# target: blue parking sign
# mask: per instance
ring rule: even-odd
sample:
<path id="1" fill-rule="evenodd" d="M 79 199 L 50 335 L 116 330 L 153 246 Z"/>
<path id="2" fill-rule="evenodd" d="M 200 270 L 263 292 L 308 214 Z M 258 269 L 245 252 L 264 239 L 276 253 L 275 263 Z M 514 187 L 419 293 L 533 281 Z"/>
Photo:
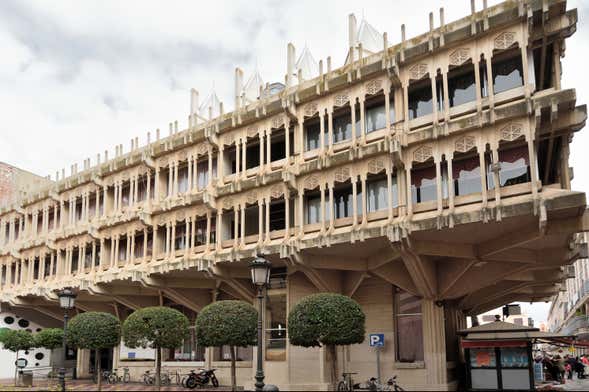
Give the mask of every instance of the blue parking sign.
<path id="1" fill-rule="evenodd" d="M 369 341 L 370 347 L 384 347 L 384 334 L 370 334 L 369 337 Z"/>

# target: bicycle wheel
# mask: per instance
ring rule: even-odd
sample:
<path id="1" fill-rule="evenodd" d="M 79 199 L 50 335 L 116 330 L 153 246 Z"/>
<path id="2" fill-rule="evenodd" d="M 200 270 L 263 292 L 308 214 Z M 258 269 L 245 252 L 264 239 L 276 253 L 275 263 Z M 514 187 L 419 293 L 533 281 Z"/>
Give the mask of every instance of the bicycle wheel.
<path id="1" fill-rule="evenodd" d="M 346 382 L 344 381 L 340 381 L 337 386 L 337 391 L 341 392 L 348 391 L 349 391 L 349 388 Z"/>
<path id="2" fill-rule="evenodd" d="M 216 388 L 217 387 L 219 387 L 219 382 L 217 378 L 213 375 L 211 379 L 211 381 L 212 385 Z"/>
<path id="3" fill-rule="evenodd" d="M 114 374 L 110 374 L 108 378 L 108 382 L 111 384 L 116 384 L 117 380 L 117 376 Z"/>

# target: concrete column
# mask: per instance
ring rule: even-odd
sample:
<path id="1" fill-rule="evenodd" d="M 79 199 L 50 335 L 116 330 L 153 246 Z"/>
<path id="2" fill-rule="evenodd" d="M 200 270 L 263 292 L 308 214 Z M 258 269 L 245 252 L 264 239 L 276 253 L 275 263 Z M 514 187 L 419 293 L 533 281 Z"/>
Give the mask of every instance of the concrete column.
<path id="1" fill-rule="evenodd" d="M 213 165 L 212 152 L 209 150 L 207 154 L 208 156 L 208 166 L 207 181 L 207 185 L 212 184 L 213 174 Z"/>
<path id="2" fill-rule="evenodd" d="M 328 113 L 328 148 L 330 152 L 333 150 L 333 108 L 330 108 L 330 110 Z"/>
<path id="3" fill-rule="evenodd" d="M 453 161 L 453 152 L 452 152 L 448 154 L 447 164 L 449 188 L 448 190 L 449 202 L 449 207 L 450 213 L 453 213 L 454 209 L 454 202 L 455 192 L 454 188 L 453 169 L 452 165 Z M 484 193 L 486 188 L 482 188 Z"/>
<path id="4" fill-rule="evenodd" d="M 291 144 L 290 137 L 290 129 L 289 120 L 287 120 L 285 126 L 285 147 L 286 151 L 285 156 L 286 156 L 287 164 L 290 163 L 290 142 Z"/>
<path id="5" fill-rule="evenodd" d="M 239 178 L 241 170 L 240 171 L 241 161 L 240 159 L 241 155 L 241 144 L 239 139 L 235 141 L 236 164 L 235 178 Z"/>
<path id="6" fill-rule="evenodd" d="M 189 155 L 187 159 L 188 179 L 188 191 L 189 193 L 192 189 L 193 185 L 193 163 L 196 162 L 196 159 Z"/>
<path id="7" fill-rule="evenodd" d="M 304 212 L 305 208 L 304 203 L 304 189 L 303 189 L 299 191 L 299 199 L 298 197 L 299 203 L 298 201 L 299 206 L 298 210 L 299 214 L 299 220 L 298 224 L 299 228 L 299 234 L 302 236 L 304 233 L 304 227 L 305 223 L 304 216 Z"/>
<path id="8" fill-rule="evenodd" d="M 384 92 L 385 106 L 385 127 L 387 131 L 387 135 L 390 131 L 390 126 L 391 122 L 390 113 L 390 90 L 387 82 L 387 87 L 386 87 Z"/>
<path id="9" fill-rule="evenodd" d="M 264 136 L 263 132 L 260 132 L 259 135 L 259 150 L 260 148 L 259 155 L 260 155 L 259 162 L 259 167 L 261 170 L 264 166 L 265 162 L 264 158 L 265 156 L 264 152 L 265 148 L 264 147 Z"/>
<path id="10" fill-rule="evenodd" d="M 367 195 L 366 182 L 366 178 L 363 176 L 361 176 L 362 192 L 362 226 L 366 225 L 367 221 L 367 212 L 368 214 L 367 207 Z"/>
<path id="11" fill-rule="evenodd" d="M 77 349 L 76 369 L 76 373 L 78 378 L 90 378 L 91 374 L 90 373 L 90 360 L 91 350 L 87 349 Z"/>
<path id="12" fill-rule="evenodd" d="M 352 138 L 352 142 L 355 146 L 357 137 L 356 134 L 356 119 L 355 102 L 356 98 L 354 98 L 350 100 L 351 120 Z"/>
<path id="13" fill-rule="evenodd" d="M 247 137 L 244 137 L 243 141 L 242 142 L 242 170 L 244 178 L 246 176 L 247 164 Z"/>
<path id="14" fill-rule="evenodd" d="M 437 158 L 435 163 L 436 173 L 436 180 L 437 208 L 438 214 L 441 214 L 443 207 L 443 188 L 442 190 L 443 185 L 441 169 L 441 157 Z"/>
<path id="15" fill-rule="evenodd" d="M 240 242 L 241 246 L 245 246 L 245 212 L 246 206 L 245 204 L 240 206 L 241 208 L 241 232 L 240 234 L 241 240 Z"/>
<path id="16" fill-rule="evenodd" d="M 442 75 L 443 79 L 443 91 L 444 105 L 443 110 L 444 108 L 444 118 L 446 123 L 449 121 L 450 117 L 450 104 L 449 100 L 448 81 L 448 69 L 445 69 Z"/>
<path id="17" fill-rule="evenodd" d="M 175 249 L 176 229 L 176 221 L 174 220 L 171 225 L 171 233 L 170 248 L 170 252 L 173 260 L 175 257 Z"/>
<path id="18" fill-rule="evenodd" d="M 263 222 L 264 218 L 263 211 L 263 200 L 259 198 L 258 203 L 258 218 L 259 222 L 258 227 L 258 243 L 262 243 L 263 239 Z"/>
<path id="19" fill-rule="evenodd" d="M 360 137 L 361 143 L 365 144 L 366 132 L 365 126 L 366 128 L 365 119 L 365 104 L 364 100 L 365 98 L 366 97 L 362 96 L 359 101 L 360 107 L 360 121 L 361 133 Z"/>
<path id="20" fill-rule="evenodd" d="M 387 199 L 388 217 L 389 221 L 393 219 L 393 204 L 392 183 L 392 168 L 391 170 L 390 168 L 386 170 L 387 180 Z"/>
<path id="21" fill-rule="evenodd" d="M 321 184 L 319 188 L 320 188 L 320 200 L 321 204 L 320 208 L 321 218 L 320 223 L 321 221 L 321 232 L 324 233 L 325 231 L 325 213 L 326 215 L 325 206 L 325 193 L 324 184 Z"/>
<path id="22" fill-rule="evenodd" d="M 176 161 L 174 163 L 174 170 L 173 189 L 173 194 L 176 195 L 178 194 L 179 185 L 178 176 L 179 167 L 179 163 L 180 162 Z"/>
<path id="23" fill-rule="evenodd" d="M 433 123 L 436 124 L 438 123 L 438 106 L 437 91 L 436 74 L 432 69 L 430 80 L 432 92 L 432 109 Z"/>
<path id="24" fill-rule="evenodd" d="M 266 206 L 265 211 L 265 221 L 266 237 L 266 241 L 270 241 L 270 209 L 271 197 L 268 197 L 265 202 Z"/>
<path id="25" fill-rule="evenodd" d="M 128 250 L 127 264 L 133 264 L 135 260 L 135 231 L 133 231 L 130 236 L 128 236 L 127 246 L 129 251 Z"/>
<path id="26" fill-rule="evenodd" d="M 266 140 L 267 146 L 267 162 L 268 170 L 271 171 L 271 129 L 268 129 L 267 132 L 267 136 Z"/>
<path id="27" fill-rule="evenodd" d="M 221 208 L 217 213 L 216 220 L 217 218 L 216 227 L 216 248 L 219 252 L 222 248 L 222 235 L 223 231 L 222 224 L 222 217 L 223 211 Z"/>
<path id="28" fill-rule="evenodd" d="M 424 350 L 424 356 L 425 366 L 427 370 L 425 384 L 434 389 L 447 389 L 447 381 L 446 344 L 445 334 L 444 311 L 443 306 L 436 305 L 434 300 L 428 299 L 422 299 L 422 306 L 423 328 Z"/>
<path id="29" fill-rule="evenodd" d="M 320 153 L 323 155 L 325 151 L 325 135 L 324 137 L 325 130 L 324 113 L 322 110 L 319 114 L 320 122 Z"/>
<path id="30" fill-rule="evenodd" d="M 284 194 L 285 210 L 285 238 L 289 238 L 290 234 L 290 199 L 287 193 Z"/>
<path id="31" fill-rule="evenodd" d="M 223 155 L 224 145 L 220 143 L 219 148 L 218 159 L 217 164 L 218 168 L 217 171 L 218 181 L 221 186 L 224 182 L 224 164 Z"/>
<path id="32" fill-rule="evenodd" d="M 329 229 L 330 231 L 334 229 L 335 213 L 334 193 L 333 190 L 334 184 L 332 183 L 328 184 L 329 194 L 330 215 L 330 222 Z"/>
<path id="33" fill-rule="evenodd" d="M 487 200 L 486 181 L 486 177 L 485 172 L 486 174 L 485 161 L 485 150 L 483 146 L 478 146 L 477 151 L 479 158 L 480 172 L 481 180 L 480 178 L 481 185 L 482 201 L 483 207 L 487 207 Z"/>
<path id="34" fill-rule="evenodd" d="M 413 208 L 412 190 L 411 187 L 411 166 L 408 166 L 406 170 L 406 198 L 407 214 L 410 218 L 412 216 Z"/>
<path id="35" fill-rule="evenodd" d="M 352 185 L 352 198 L 353 224 L 354 229 L 357 225 L 358 219 L 357 198 L 357 176 L 355 176 L 351 179 Z"/>
<path id="36" fill-rule="evenodd" d="M 239 206 L 235 205 L 233 209 L 234 211 L 234 246 L 237 247 L 238 245 L 240 231 L 239 233 Z"/>

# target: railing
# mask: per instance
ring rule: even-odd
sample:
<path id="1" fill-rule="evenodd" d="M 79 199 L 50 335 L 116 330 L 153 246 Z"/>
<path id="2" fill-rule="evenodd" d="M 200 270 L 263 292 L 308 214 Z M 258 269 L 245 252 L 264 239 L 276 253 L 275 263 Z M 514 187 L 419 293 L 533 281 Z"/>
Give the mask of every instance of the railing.
<path id="1" fill-rule="evenodd" d="M 589 330 L 589 316 L 585 315 L 578 315 L 571 318 L 567 324 L 562 328 L 561 333 L 567 335 L 575 335 L 579 333 L 581 329 L 585 329 Z"/>

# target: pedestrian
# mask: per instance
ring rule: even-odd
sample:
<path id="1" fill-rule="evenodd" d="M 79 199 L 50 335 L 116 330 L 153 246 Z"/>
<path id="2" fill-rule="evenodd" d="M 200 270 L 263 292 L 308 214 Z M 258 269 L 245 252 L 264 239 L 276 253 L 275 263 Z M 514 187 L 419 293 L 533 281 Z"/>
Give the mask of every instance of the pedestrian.
<path id="1" fill-rule="evenodd" d="M 577 374 L 577 378 L 579 379 L 583 379 L 585 378 L 584 373 L 585 367 L 581 360 L 580 361 L 579 357 L 576 357 L 575 360 L 575 365 L 574 370 Z"/>
<path id="2" fill-rule="evenodd" d="M 559 373 L 559 380 L 563 385 L 566 381 L 565 372 L 565 360 L 560 355 L 556 355 L 558 356 L 555 356 L 555 363 L 558 369 Z"/>

